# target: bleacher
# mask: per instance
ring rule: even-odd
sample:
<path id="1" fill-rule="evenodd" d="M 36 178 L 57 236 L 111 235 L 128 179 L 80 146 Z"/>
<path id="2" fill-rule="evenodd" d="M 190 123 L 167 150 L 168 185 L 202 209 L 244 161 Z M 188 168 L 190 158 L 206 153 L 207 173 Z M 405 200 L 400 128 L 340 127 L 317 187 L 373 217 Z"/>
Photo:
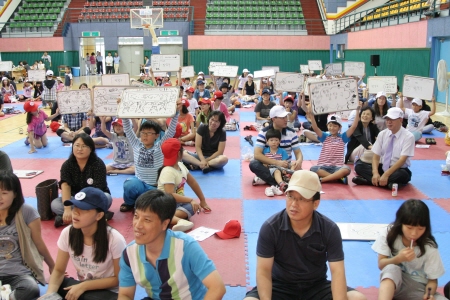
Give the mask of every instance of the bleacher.
<path id="1" fill-rule="evenodd" d="M 372 13 L 364 17 L 361 21 L 366 22 L 378 20 L 396 16 L 404 14 L 412 13 L 422 11 L 431 8 L 427 1 L 419 0 L 406 0 L 399 3 L 391 4 L 388 3 L 386 6 L 377 9 Z M 441 0 L 441 4 L 445 3 L 449 0 Z"/>
<path id="2" fill-rule="evenodd" d="M 91 2 L 86 2 L 78 18 L 78 22 L 129 22 L 130 14 L 130 9 L 141 8 L 143 7 L 143 1 L 89 1 Z M 183 21 L 188 19 L 189 1 L 153 1 L 153 7 L 160 7 L 164 8 L 164 21 Z"/>
<path id="3" fill-rule="evenodd" d="M 54 30 L 61 12 L 65 5 L 66 0 L 26 0 L 18 9 L 18 10 L 10 20 L 9 28 L 10 28 L 12 32 L 23 32 L 27 31 L 31 32 L 42 31 L 46 31 L 50 32 Z"/>
<path id="4" fill-rule="evenodd" d="M 298 0 L 273 0 L 268 2 L 259 0 L 210 0 L 207 4 L 206 24 L 206 29 L 248 29 L 265 30 L 269 29 L 278 30 L 288 29 L 301 30 L 305 30 L 305 22 L 300 3 Z"/>

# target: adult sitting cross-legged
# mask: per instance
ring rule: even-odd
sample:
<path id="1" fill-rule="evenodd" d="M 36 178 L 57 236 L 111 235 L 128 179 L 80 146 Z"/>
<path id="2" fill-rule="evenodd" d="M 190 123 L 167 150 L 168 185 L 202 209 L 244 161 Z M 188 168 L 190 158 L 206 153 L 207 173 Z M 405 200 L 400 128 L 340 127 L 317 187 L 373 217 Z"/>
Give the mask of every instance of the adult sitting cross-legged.
<path id="1" fill-rule="evenodd" d="M 273 177 L 268 166 L 275 166 L 285 168 L 289 168 L 289 161 L 292 157 L 292 150 L 294 153 L 296 160 L 291 161 L 291 165 L 290 168 L 297 170 L 301 169 L 302 162 L 303 158 L 296 132 L 287 126 L 288 122 L 287 115 L 291 113 L 286 111 L 285 107 L 278 105 L 271 108 L 269 115 L 271 120 L 271 124 L 261 130 L 258 134 L 254 152 L 254 160 L 251 161 L 249 165 L 251 171 L 256 175 L 253 181 L 253 185 L 265 184 L 277 186 L 277 183 Z M 281 142 L 279 147 L 285 150 L 288 155 L 288 160 L 276 160 L 268 157 L 263 154 L 263 150 L 267 143 L 266 136 L 266 132 L 272 128 L 281 131 Z"/>
<path id="2" fill-rule="evenodd" d="M 360 185 L 371 185 L 392 188 L 392 184 L 407 184 L 411 179 L 412 173 L 409 168 L 411 164 L 410 158 L 414 156 L 415 139 L 412 133 L 402 127 L 402 123 L 404 114 L 400 108 L 395 107 L 389 109 L 385 116 L 387 128 L 379 133 L 376 141 L 371 149 L 374 154 L 371 164 L 358 161 L 355 166 L 355 170 L 358 175 L 352 179 L 353 183 Z"/>

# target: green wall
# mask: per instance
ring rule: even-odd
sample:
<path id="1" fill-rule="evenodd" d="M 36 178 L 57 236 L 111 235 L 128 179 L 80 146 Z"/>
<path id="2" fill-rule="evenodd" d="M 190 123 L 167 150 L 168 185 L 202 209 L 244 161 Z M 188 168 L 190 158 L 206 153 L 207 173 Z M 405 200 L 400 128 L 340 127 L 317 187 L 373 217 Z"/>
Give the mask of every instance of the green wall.
<path id="1" fill-rule="evenodd" d="M 52 69 L 55 73 L 59 65 L 79 66 L 78 55 L 78 51 L 65 51 L 51 52 L 51 51 L 47 53 L 51 56 L 52 64 Z M 13 61 L 13 64 L 16 65 L 21 61 L 26 60 L 30 66 L 37 60 L 38 62 L 41 58 L 44 52 L 2 52 L 1 55 L 3 61 Z"/>
<path id="2" fill-rule="evenodd" d="M 256 70 L 261 70 L 261 66 L 279 66 L 281 71 L 290 72 L 299 71 L 300 64 L 307 64 L 307 60 L 321 60 L 325 65 L 329 60 L 329 50 L 187 50 L 184 56 L 184 65 L 193 65 L 196 72 L 202 71 L 208 73 L 209 61 L 218 62 L 225 62 L 229 65 L 239 66 L 239 72 L 246 68 L 253 72 Z"/>
<path id="3" fill-rule="evenodd" d="M 382 50 L 345 50 L 345 61 L 365 62 L 366 68 L 366 78 L 369 76 L 374 76 L 375 68 L 370 65 L 370 55 L 380 55 L 380 65 L 377 69 L 377 76 L 396 76 L 401 89 L 403 82 L 403 77 L 405 74 L 418 76 L 429 77 L 430 57 L 431 53 L 431 49 L 384 49 Z M 340 60 L 335 61 L 339 62 Z"/>

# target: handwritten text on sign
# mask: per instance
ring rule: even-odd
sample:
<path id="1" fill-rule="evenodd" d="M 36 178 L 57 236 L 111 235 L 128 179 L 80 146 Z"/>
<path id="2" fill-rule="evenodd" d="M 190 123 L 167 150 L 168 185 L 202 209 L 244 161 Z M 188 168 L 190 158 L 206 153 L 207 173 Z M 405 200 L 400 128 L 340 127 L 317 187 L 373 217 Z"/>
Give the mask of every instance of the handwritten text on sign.
<path id="1" fill-rule="evenodd" d="M 367 83 L 367 87 L 369 90 L 369 92 L 374 94 L 383 91 L 388 94 L 396 94 L 397 92 L 397 77 L 393 76 L 369 76 L 368 79 Z"/>
<path id="2" fill-rule="evenodd" d="M 365 73 L 365 63 L 363 62 L 346 62 L 348 61 L 344 62 L 344 72 L 346 76 L 363 76 Z"/>
<path id="3" fill-rule="evenodd" d="M 67 114 L 84 112 L 88 112 L 91 108 L 91 89 L 80 89 L 82 90 L 61 91 L 57 93 L 57 97 L 58 107 L 61 114 Z"/>
<path id="4" fill-rule="evenodd" d="M 161 117 L 171 117 L 175 115 L 179 93 L 179 87 L 153 87 L 151 88 L 128 88 L 123 91 L 121 100 L 118 111 L 118 116 L 122 118 L 138 118 Z"/>
<path id="5" fill-rule="evenodd" d="M 117 101 L 121 96 L 122 93 L 125 88 L 130 88 L 130 86 L 93 86 L 93 111 L 96 116 L 116 116 L 118 107 Z M 148 85 L 144 85 L 144 87 L 149 87 Z"/>
<path id="6" fill-rule="evenodd" d="M 152 55 L 151 58 L 151 62 L 152 70 L 155 71 L 178 71 L 180 67 L 180 55 Z"/>
<path id="7" fill-rule="evenodd" d="M 403 82 L 403 96 L 408 97 L 418 98 L 424 100 L 431 100 L 434 94 L 435 80 L 432 78 L 412 76 L 410 75 L 405 75 Z"/>
<path id="8" fill-rule="evenodd" d="M 102 75 L 101 80 L 102 85 L 115 86 L 120 86 L 129 85 L 130 83 L 130 81 L 129 74 L 113 74 L 109 75 Z"/>
<path id="9" fill-rule="evenodd" d="M 302 74 L 297 73 L 277 72 L 275 76 L 275 88 L 279 91 L 296 92 L 300 92 L 303 90 L 304 82 L 304 75 Z"/>
<path id="10" fill-rule="evenodd" d="M 312 104 L 313 114 L 319 114 L 330 113 L 339 111 L 356 109 L 359 103 L 357 87 L 357 81 L 351 77 L 347 79 L 327 80 L 326 81 L 311 83 L 309 87 L 310 93 L 309 97 Z"/>

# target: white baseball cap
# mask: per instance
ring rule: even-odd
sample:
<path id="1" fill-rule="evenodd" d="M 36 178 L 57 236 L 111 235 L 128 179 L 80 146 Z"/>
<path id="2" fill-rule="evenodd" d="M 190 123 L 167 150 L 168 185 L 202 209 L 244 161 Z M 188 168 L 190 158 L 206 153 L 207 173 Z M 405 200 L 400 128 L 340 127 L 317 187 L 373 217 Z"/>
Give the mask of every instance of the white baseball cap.
<path id="1" fill-rule="evenodd" d="M 248 77 L 252 77 L 253 79 L 253 74 L 249 73 L 251 74 L 248 74 Z"/>
<path id="2" fill-rule="evenodd" d="M 414 103 L 418 105 L 418 106 L 422 106 L 422 100 L 417 98 L 414 98 L 412 101 L 412 103 Z"/>
<path id="3" fill-rule="evenodd" d="M 316 193 L 321 191 L 321 184 L 319 178 L 317 174 L 313 172 L 305 170 L 298 170 L 293 173 L 289 182 L 286 192 L 291 191 L 296 191 L 306 199 L 311 199 Z"/>
<path id="4" fill-rule="evenodd" d="M 203 74 L 204 76 L 204 72 L 202 71 L 201 71 L 197 74 L 199 75 Z"/>
<path id="5" fill-rule="evenodd" d="M 377 93 L 376 98 L 378 98 L 382 96 L 386 97 L 386 93 L 383 91 L 381 91 Z"/>
<path id="6" fill-rule="evenodd" d="M 403 118 L 404 114 L 402 110 L 402 109 L 395 107 L 391 107 L 393 108 L 390 108 L 385 116 L 382 117 L 384 118 L 388 118 L 393 120 L 396 119 Z"/>
<path id="7" fill-rule="evenodd" d="M 243 73 L 249 73 L 249 70 L 245 68 L 243 71 Z"/>
<path id="8" fill-rule="evenodd" d="M 46 76 L 53 76 L 54 74 L 52 70 L 48 70 L 46 73 Z"/>
<path id="9" fill-rule="evenodd" d="M 342 125 L 342 121 L 341 117 L 335 114 L 329 114 L 327 118 L 327 125 L 331 122 L 339 124 L 341 127 Z"/>
<path id="10" fill-rule="evenodd" d="M 287 115 L 292 113 L 288 112 L 287 112 L 284 106 L 277 105 L 273 107 L 272 107 L 269 114 L 270 118 L 273 118 L 278 117 L 283 118 L 287 116 Z"/>

